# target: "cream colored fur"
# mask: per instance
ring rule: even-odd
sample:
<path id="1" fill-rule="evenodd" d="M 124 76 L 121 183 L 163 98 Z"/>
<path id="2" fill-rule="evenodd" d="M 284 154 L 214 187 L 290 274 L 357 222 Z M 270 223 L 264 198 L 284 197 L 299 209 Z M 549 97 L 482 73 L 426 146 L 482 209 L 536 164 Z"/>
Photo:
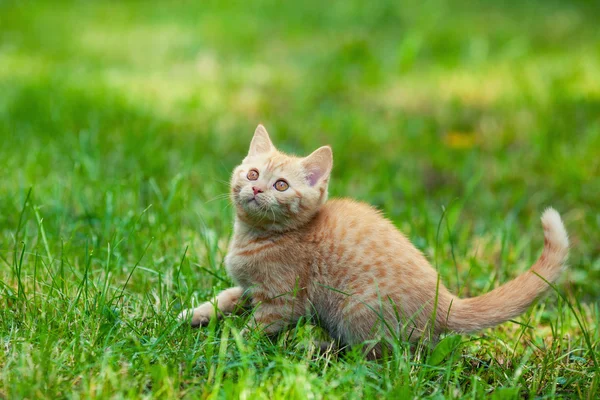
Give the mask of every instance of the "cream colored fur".
<path id="1" fill-rule="evenodd" d="M 215 299 L 180 314 L 180 318 L 190 320 L 193 326 L 205 325 L 215 314 L 215 305 L 222 314 L 232 313 L 246 296 L 255 308 L 251 325 L 272 335 L 295 323 L 302 316 L 311 317 L 344 344 L 357 344 L 368 340 L 399 335 L 412 342 L 429 333 L 435 337 L 444 331 L 471 332 L 494 326 L 519 315 L 558 278 L 568 253 L 568 236 L 559 215 L 554 209 L 547 209 L 542 216 L 545 244 L 540 258 L 530 269 L 515 279 L 479 297 L 460 299 L 449 292 L 438 280 L 437 273 L 420 251 L 379 212 L 368 205 L 350 200 L 327 200 L 327 189 L 333 161 L 331 149 L 324 146 L 305 158 L 292 157 L 277 151 L 263 126 L 259 125 L 253 138 L 248 155 L 234 171 L 231 180 L 231 197 L 236 209 L 234 232 L 225 261 L 228 273 L 238 286 L 221 292 Z M 280 193 L 274 186 L 282 178 L 290 187 Z M 248 179 L 250 170 L 257 171 L 258 180 Z"/>

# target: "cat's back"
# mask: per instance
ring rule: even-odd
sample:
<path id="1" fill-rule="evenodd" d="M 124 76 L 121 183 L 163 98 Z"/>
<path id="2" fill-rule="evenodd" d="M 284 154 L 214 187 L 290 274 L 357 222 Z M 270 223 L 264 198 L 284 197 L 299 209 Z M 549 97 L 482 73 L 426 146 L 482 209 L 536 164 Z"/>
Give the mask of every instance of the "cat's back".
<path id="1" fill-rule="evenodd" d="M 401 232 L 375 208 L 367 204 L 349 199 L 332 199 L 323 205 L 311 224 L 310 231 L 310 241 L 318 245 L 321 249 L 322 253 L 332 259 L 356 256 L 357 257 L 377 256 L 376 251 L 390 256 L 390 249 L 394 249 L 409 253 L 418 252 Z"/>
<path id="2" fill-rule="evenodd" d="M 331 199 L 324 204 L 320 210 L 320 214 L 332 216 L 335 215 L 339 215 L 354 216 L 358 217 L 385 220 L 382 216 L 381 212 L 374 207 L 366 203 L 347 198 L 340 198 L 336 199 Z"/>
<path id="3" fill-rule="evenodd" d="M 361 231 L 367 232 L 376 227 L 376 230 L 387 229 L 395 229 L 389 220 L 383 217 L 382 213 L 371 205 L 350 199 L 342 198 L 344 199 L 332 199 L 322 206 L 313 223 L 317 227 L 321 227 L 335 232 L 338 226 L 352 229 L 354 231 Z"/>

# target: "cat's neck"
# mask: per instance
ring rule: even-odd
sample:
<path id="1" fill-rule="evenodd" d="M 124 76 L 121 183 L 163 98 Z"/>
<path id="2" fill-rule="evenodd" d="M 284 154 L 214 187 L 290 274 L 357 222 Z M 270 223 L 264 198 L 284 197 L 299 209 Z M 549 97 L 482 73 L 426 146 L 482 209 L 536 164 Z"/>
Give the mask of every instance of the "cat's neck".
<path id="1" fill-rule="evenodd" d="M 282 223 L 261 221 L 261 224 L 254 224 L 250 221 L 242 217 L 238 214 L 235 215 L 234 226 L 234 236 L 239 239 L 246 239 L 250 240 L 263 239 L 272 239 L 304 230 L 316 216 L 320 211 L 320 209 L 305 220 Z"/>
<path id="2" fill-rule="evenodd" d="M 260 226 L 260 227 L 252 225 L 236 216 L 234 223 L 234 235 L 237 239 L 242 240 L 247 240 L 268 239 L 280 236 L 288 232 L 277 229 L 270 226 Z"/>

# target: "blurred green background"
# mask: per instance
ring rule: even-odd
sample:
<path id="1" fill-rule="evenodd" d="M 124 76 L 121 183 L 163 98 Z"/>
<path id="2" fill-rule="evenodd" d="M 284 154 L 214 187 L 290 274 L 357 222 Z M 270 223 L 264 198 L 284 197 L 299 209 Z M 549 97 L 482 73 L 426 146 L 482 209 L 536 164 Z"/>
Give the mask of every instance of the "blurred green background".
<path id="1" fill-rule="evenodd" d="M 597 305 L 600 292 L 600 3 L 596 1 L 403 1 L 358 2 L 194 1 L 158 2 L 109 1 L 45 2 L 0 0 L 0 279 L 3 296 L 4 337 L 33 344 L 39 336 L 11 336 L 13 324 L 28 326 L 20 293 L 57 325 L 58 332 L 76 329 L 59 323 L 64 315 L 78 311 L 77 283 L 87 274 L 117 293 L 125 282 L 123 318 L 142 318 L 147 324 L 153 297 L 162 319 L 228 283 L 221 262 L 231 228 L 232 211 L 223 197 L 231 169 L 243 159 L 256 124 L 265 124 L 278 148 L 303 155 L 326 143 L 333 146 L 335 165 L 330 187 L 331 196 L 353 197 L 376 205 L 428 255 L 451 290 L 466 296 L 479 294 L 525 270 L 537 256 L 544 240 L 538 218 L 547 205 L 560 210 L 572 239 L 571 266 L 562 290 L 585 304 Z M 13 381 L 4 357 L 5 383 Z M 144 329 L 160 329 L 163 320 L 157 320 Z M 35 300 L 35 290 L 46 295 Z"/>

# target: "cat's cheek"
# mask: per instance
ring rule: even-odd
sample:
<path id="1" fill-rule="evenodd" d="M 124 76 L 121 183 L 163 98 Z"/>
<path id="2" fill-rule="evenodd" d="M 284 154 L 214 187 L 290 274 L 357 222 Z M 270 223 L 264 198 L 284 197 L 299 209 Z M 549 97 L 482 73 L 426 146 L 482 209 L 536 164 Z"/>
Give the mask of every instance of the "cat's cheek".
<path id="1" fill-rule="evenodd" d="M 290 211 L 294 214 L 298 214 L 300 211 L 300 203 L 299 199 L 294 199 L 290 204 Z"/>

